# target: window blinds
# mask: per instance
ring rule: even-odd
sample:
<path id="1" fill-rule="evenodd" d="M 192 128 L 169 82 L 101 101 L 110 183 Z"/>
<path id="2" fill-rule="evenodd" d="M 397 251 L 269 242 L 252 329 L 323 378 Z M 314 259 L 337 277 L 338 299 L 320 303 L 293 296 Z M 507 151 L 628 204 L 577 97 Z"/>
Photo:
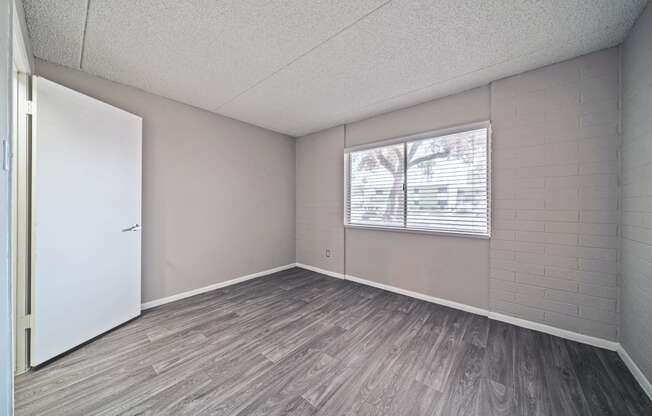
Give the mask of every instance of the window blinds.
<path id="1" fill-rule="evenodd" d="M 389 145 L 348 152 L 346 166 L 346 192 L 347 206 L 345 214 L 347 224 L 363 226 L 489 236 L 489 161 L 488 126 L 451 134 L 426 136 Z"/>
<path id="2" fill-rule="evenodd" d="M 398 144 L 350 153 L 350 163 L 354 168 L 350 176 L 350 184 L 348 197 L 349 205 L 349 220 L 351 224 L 391 226 L 404 226 L 404 217 L 405 195 L 403 187 L 404 179 L 404 144 Z"/>

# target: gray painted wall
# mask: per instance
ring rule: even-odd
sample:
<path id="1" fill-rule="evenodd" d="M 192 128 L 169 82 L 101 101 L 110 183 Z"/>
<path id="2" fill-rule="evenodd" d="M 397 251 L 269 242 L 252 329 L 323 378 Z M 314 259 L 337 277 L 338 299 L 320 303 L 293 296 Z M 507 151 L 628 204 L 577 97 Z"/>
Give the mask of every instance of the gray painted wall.
<path id="1" fill-rule="evenodd" d="M 340 126 L 297 139 L 296 147 L 296 260 L 300 263 L 339 273 L 344 273 L 344 230 L 342 225 L 343 217 L 343 168 L 344 128 Z M 327 257 L 326 249 L 330 250 L 330 257 Z"/>
<path id="2" fill-rule="evenodd" d="M 363 144 L 408 134 L 489 119 L 489 87 L 483 87 L 460 94 L 382 115 L 369 119 L 306 136 L 297 140 L 297 262 L 393 286 L 482 308 L 488 305 L 488 258 L 489 244 L 487 240 L 368 230 L 348 229 L 344 233 L 343 222 L 343 152 L 345 147 Z M 327 248 L 332 250 L 332 257 L 327 259 L 325 252 Z"/>
<path id="3" fill-rule="evenodd" d="M 622 290 L 621 343 L 648 379 L 652 381 L 652 6 L 648 5 L 623 46 L 623 135 L 622 164 L 623 168 L 622 217 Z"/>
<path id="4" fill-rule="evenodd" d="M 488 86 L 300 138 L 297 144 L 297 173 L 308 177 L 297 180 L 297 217 L 309 219 L 319 226 L 312 229 L 317 235 L 307 236 L 308 226 L 297 225 L 297 261 L 385 284 L 607 339 L 618 339 L 618 148 L 620 140 L 618 132 L 618 48 L 599 52 L 495 82 Z M 448 127 L 491 118 L 493 125 L 493 236 L 491 241 L 466 238 L 365 230 L 347 229 L 342 237 L 343 171 L 341 154 L 345 146 L 352 146 L 428 130 Z M 329 263 L 323 257 L 326 244 L 345 248 L 345 257 Z M 311 245 L 310 256 L 298 246 L 309 239 Z M 318 174 L 307 167 L 318 163 Z M 319 158 L 326 148 L 329 156 L 325 159 Z"/>
<path id="5" fill-rule="evenodd" d="M 0 415 L 11 415 L 13 404 L 13 362 L 12 329 L 13 323 L 11 283 L 9 265 L 9 209 L 9 173 L 3 169 L 0 161 Z M 13 65 L 11 47 L 12 49 L 12 12 L 13 2 L 8 0 L 0 0 L 0 140 L 8 140 L 11 136 L 10 132 L 11 96 L 11 69 Z"/>
<path id="6" fill-rule="evenodd" d="M 456 237 L 356 229 L 346 229 L 346 273 L 353 276 L 421 293 L 486 309 L 488 304 L 488 261 L 489 240 Z M 347 125 L 346 142 L 347 147 L 424 131 L 444 128 L 477 121 L 489 120 L 490 114 L 490 99 L 488 86 L 470 91 Z"/>
<path id="7" fill-rule="evenodd" d="M 36 74 L 143 117 L 143 266 L 142 297 L 145 302 L 295 262 L 295 142 L 292 138 L 83 73 L 37 60 Z"/>

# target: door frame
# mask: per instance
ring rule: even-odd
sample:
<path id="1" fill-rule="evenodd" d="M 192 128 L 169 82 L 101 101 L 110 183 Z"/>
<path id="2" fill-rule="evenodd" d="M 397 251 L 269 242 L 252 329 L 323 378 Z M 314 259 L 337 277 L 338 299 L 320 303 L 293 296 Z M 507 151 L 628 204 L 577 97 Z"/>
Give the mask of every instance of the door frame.
<path id="1" fill-rule="evenodd" d="M 14 366 L 16 374 L 20 374 L 28 370 L 29 355 L 30 301 L 30 243 L 31 175 L 30 171 L 31 157 L 31 116 L 28 112 L 30 81 L 30 76 L 17 70 L 14 74 L 15 83 L 14 88 L 14 110 L 12 115 L 14 126 L 14 132 L 12 136 L 12 170 L 11 175 L 12 187 L 11 216 L 12 228 L 12 275 L 14 291 Z"/>
<path id="2" fill-rule="evenodd" d="M 17 375 L 29 370 L 30 291 L 29 287 L 30 277 L 29 273 L 30 251 L 30 221 L 31 175 L 30 171 L 31 157 L 30 153 L 31 141 L 31 115 L 29 115 L 29 101 L 31 97 L 31 78 L 33 62 L 23 9 L 22 2 L 14 0 L 12 6 L 13 10 L 12 45 L 13 75 L 12 91 L 13 97 L 12 104 L 11 183 L 11 261 L 13 328 L 14 370 Z"/>

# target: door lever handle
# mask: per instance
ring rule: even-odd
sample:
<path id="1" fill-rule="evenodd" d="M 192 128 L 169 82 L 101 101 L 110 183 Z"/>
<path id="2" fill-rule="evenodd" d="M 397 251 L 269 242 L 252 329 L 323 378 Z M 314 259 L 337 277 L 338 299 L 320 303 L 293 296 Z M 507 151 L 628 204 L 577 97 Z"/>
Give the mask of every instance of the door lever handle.
<path id="1" fill-rule="evenodd" d="M 139 231 L 140 231 L 142 227 L 138 224 L 136 224 L 132 226 L 121 230 L 122 232 Z"/>

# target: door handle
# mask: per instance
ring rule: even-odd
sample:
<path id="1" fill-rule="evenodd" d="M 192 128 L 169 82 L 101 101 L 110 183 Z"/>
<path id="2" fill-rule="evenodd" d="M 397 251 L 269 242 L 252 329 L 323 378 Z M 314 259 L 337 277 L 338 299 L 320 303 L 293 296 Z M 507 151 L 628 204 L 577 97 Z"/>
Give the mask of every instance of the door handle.
<path id="1" fill-rule="evenodd" d="M 121 232 L 139 231 L 140 231 L 142 227 L 138 224 L 136 224 L 132 226 L 121 230 L 123 231 Z"/>

